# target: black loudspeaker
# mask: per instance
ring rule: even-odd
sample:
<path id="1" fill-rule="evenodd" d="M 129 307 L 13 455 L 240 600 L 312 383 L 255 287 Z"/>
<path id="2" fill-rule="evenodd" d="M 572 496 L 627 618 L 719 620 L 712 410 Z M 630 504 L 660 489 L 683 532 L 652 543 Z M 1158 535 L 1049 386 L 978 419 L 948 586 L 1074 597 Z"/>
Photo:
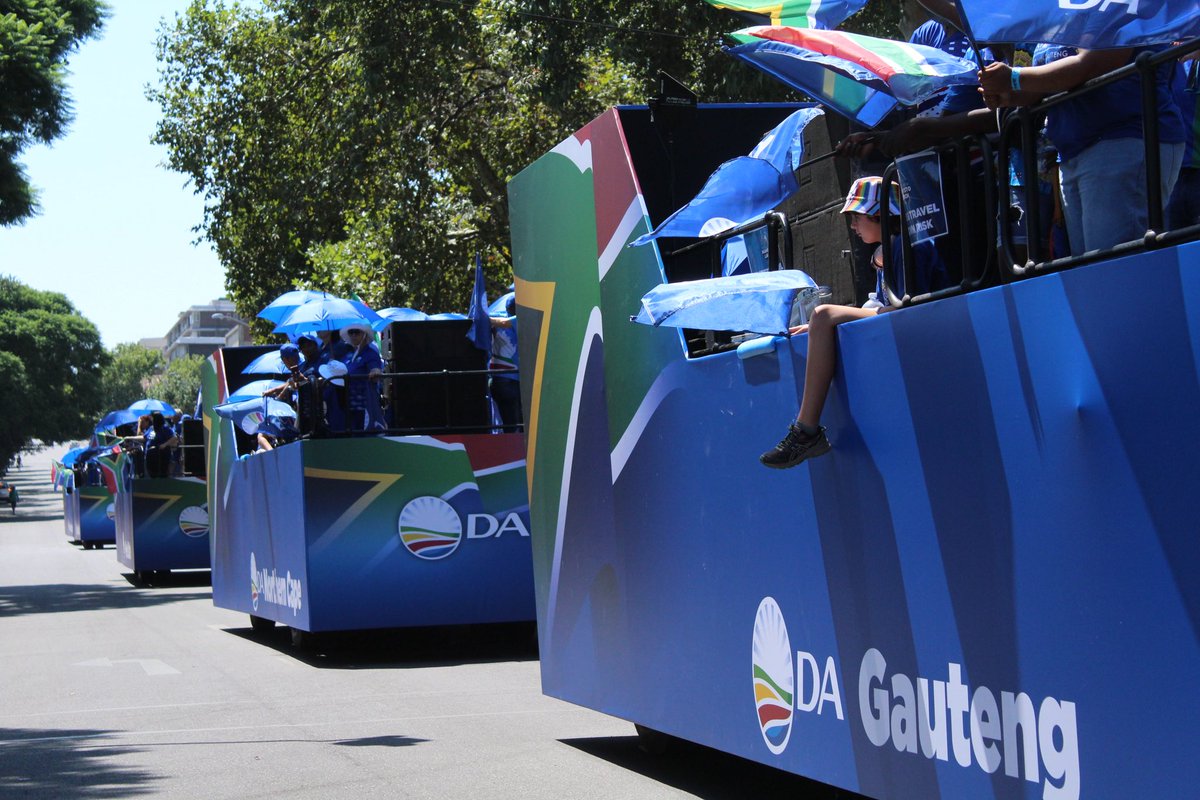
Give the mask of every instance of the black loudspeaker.
<path id="1" fill-rule="evenodd" d="M 385 329 L 382 344 L 382 355 L 390 364 L 389 372 L 400 373 L 438 372 L 444 374 L 401 376 L 388 379 L 387 394 L 392 412 L 392 427 L 402 429 L 434 429 L 486 428 L 491 425 L 491 413 L 488 398 L 488 380 L 485 374 L 464 375 L 455 373 L 486 370 L 490 355 L 477 348 L 466 336 L 471 324 L 469 320 L 427 320 L 392 323 Z"/>
<path id="2" fill-rule="evenodd" d="M 202 419 L 189 419 L 182 421 L 183 468 L 186 475 L 204 478 L 206 477 L 206 467 L 204 441 L 204 428 Z"/>

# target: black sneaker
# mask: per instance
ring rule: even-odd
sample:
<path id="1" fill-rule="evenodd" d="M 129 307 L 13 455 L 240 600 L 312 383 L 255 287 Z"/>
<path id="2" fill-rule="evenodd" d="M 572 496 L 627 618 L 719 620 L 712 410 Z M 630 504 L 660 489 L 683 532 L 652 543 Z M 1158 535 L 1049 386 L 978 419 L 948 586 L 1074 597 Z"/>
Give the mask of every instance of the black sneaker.
<path id="1" fill-rule="evenodd" d="M 773 448 L 760 456 L 760 462 L 767 467 L 777 469 L 789 468 L 797 465 L 807 459 L 820 456 L 830 451 L 831 446 L 826 437 L 824 427 L 819 427 L 816 434 L 806 434 L 797 425 L 791 424 L 787 435 Z"/>

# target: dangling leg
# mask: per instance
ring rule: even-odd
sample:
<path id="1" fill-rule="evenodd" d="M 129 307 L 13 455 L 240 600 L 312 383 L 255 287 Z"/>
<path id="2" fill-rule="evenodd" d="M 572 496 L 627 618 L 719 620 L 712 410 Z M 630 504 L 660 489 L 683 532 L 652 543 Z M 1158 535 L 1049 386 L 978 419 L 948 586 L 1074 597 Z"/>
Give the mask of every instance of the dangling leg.
<path id="1" fill-rule="evenodd" d="M 807 459 L 825 454 L 831 448 L 819 421 L 836 368 L 836 327 L 842 323 L 876 315 L 879 310 L 826 304 L 815 308 L 808 330 L 809 339 L 804 388 L 799 413 L 784 439 L 773 448 L 760 456 L 760 461 L 767 467 L 780 469 L 795 466 Z"/>

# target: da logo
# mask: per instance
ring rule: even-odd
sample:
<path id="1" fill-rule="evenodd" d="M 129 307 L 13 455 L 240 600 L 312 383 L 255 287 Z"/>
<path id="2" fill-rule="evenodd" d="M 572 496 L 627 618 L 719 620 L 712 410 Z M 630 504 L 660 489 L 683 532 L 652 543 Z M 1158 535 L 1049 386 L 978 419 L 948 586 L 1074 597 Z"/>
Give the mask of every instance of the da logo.
<path id="1" fill-rule="evenodd" d="M 209 528 L 209 516 L 206 504 L 199 506 L 189 506 L 181 511 L 178 522 L 180 529 L 186 536 L 197 538 L 207 535 Z"/>
<path id="2" fill-rule="evenodd" d="M 116 513 L 115 510 L 115 503 L 110 502 L 106 508 L 106 515 L 109 520 L 115 520 Z"/>
<path id="3" fill-rule="evenodd" d="M 462 537 L 462 520 L 450 504 L 438 497 L 424 496 L 415 498 L 405 505 L 398 518 L 398 530 L 401 541 L 406 549 L 416 557 L 427 560 L 437 560 L 449 556 L 457 549 Z"/>
<path id="4" fill-rule="evenodd" d="M 771 753 L 778 755 L 785 749 L 789 738 L 793 720 L 794 667 L 789 637 L 781 611 L 773 598 L 765 597 L 759 605 L 753 630 L 752 649 L 753 684 L 758 721 L 764 741 Z"/>
<path id="5" fill-rule="evenodd" d="M 254 611 L 258 610 L 260 594 L 258 583 L 258 572 L 254 553 L 252 552 L 250 556 L 250 590 L 252 607 Z"/>

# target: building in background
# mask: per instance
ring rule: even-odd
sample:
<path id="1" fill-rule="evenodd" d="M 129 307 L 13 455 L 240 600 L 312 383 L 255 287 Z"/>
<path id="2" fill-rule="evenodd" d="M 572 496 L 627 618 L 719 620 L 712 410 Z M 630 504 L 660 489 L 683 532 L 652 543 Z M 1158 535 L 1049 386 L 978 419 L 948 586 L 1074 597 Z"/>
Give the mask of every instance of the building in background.
<path id="1" fill-rule="evenodd" d="M 205 305 L 195 305 L 180 314 L 178 320 L 167 334 L 161 349 L 166 362 L 188 355 L 210 356 L 218 348 L 252 343 L 248 322 L 237 315 L 233 301 L 221 297 Z"/>

